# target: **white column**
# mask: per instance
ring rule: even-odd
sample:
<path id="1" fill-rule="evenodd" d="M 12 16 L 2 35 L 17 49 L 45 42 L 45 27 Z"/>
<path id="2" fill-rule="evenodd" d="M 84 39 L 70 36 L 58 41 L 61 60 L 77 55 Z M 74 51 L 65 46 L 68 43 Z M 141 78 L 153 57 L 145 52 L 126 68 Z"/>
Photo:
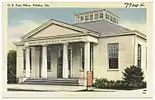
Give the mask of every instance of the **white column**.
<path id="1" fill-rule="evenodd" d="M 90 71 L 90 42 L 85 42 L 84 55 L 85 56 L 84 61 L 84 66 L 85 64 L 84 68 L 85 78 L 87 79 L 87 71 Z M 87 80 L 85 82 L 85 87 L 87 84 Z"/>
<path id="2" fill-rule="evenodd" d="M 30 48 L 28 47 L 26 47 L 26 77 L 29 78 L 30 76 Z"/>
<path id="3" fill-rule="evenodd" d="M 68 78 L 68 45 L 69 44 L 65 43 L 63 45 L 63 78 Z"/>
<path id="4" fill-rule="evenodd" d="M 47 78 L 47 45 L 43 45 L 42 50 L 42 62 L 41 75 L 42 78 Z"/>

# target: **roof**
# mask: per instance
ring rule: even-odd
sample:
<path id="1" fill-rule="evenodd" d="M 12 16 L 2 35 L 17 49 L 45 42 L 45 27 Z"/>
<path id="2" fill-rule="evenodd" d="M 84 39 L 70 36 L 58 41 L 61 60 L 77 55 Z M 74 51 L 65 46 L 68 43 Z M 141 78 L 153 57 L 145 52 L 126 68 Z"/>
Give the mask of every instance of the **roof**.
<path id="1" fill-rule="evenodd" d="M 96 21 L 81 23 L 77 23 L 73 25 L 84 28 L 90 30 L 95 31 L 101 34 L 102 35 L 107 35 L 112 34 L 110 35 L 115 34 L 122 34 L 126 32 L 130 32 L 131 30 L 116 24 L 111 23 L 105 20 L 99 20 L 101 21 Z"/>
<path id="2" fill-rule="evenodd" d="M 70 24 L 60 21 L 52 19 L 51 19 L 49 20 L 43 24 L 38 27 L 34 29 L 28 33 L 21 37 L 21 39 L 26 39 L 31 36 L 35 34 L 44 29 L 52 24 L 56 24 L 70 29 L 84 33 L 90 34 L 96 36 L 98 36 L 100 34 L 96 32 L 91 30 L 80 27 Z"/>

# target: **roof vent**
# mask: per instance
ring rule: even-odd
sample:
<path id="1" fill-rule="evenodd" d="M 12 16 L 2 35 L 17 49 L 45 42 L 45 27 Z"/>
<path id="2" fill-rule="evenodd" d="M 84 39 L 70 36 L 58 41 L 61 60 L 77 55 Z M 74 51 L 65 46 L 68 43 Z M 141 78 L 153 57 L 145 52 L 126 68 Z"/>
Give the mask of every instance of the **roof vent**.
<path id="1" fill-rule="evenodd" d="M 102 20 L 106 20 L 112 23 L 119 24 L 119 17 L 114 14 L 111 12 L 105 9 L 99 9 L 101 10 L 87 11 L 89 12 L 77 13 L 75 15 L 75 23 L 82 23 L 96 21 Z"/>

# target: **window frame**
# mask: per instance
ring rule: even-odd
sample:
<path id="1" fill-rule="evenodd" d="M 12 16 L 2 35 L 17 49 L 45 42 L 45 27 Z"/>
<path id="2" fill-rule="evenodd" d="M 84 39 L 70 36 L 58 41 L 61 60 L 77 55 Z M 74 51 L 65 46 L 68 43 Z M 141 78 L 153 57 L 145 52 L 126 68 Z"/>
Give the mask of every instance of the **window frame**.
<path id="1" fill-rule="evenodd" d="M 94 18 L 93 14 L 90 14 L 90 18 L 88 18 L 92 21 Z"/>
<path id="2" fill-rule="evenodd" d="M 100 12 L 99 14 L 99 18 L 102 19 L 105 17 L 104 16 L 103 12 Z M 101 17 L 102 15 L 102 18 Z"/>
<path id="3" fill-rule="evenodd" d="M 84 46 L 81 46 L 80 49 L 80 71 L 84 71 L 85 67 L 85 66 L 84 62 L 85 64 L 85 59 L 84 55 L 85 57 L 84 51 L 85 53 Z M 83 52 L 82 50 L 83 48 Z"/>
<path id="4" fill-rule="evenodd" d="M 50 46 L 47 46 L 47 71 L 50 72 L 52 71 L 52 51 Z M 49 62 L 51 63 L 48 65 Z M 51 66 L 49 67 L 49 66 Z M 48 56 L 49 55 L 49 56 Z M 49 68 L 50 68 L 50 69 Z"/>
<path id="5" fill-rule="evenodd" d="M 109 43 L 107 44 L 107 51 L 108 51 L 107 56 L 108 59 L 107 59 L 108 67 L 107 70 L 114 70 L 114 71 L 118 71 L 119 70 L 119 48 L 120 48 L 120 46 L 118 42 L 115 43 Z M 117 44 L 118 45 L 118 50 L 117 51 L 118 53 L 117 53 L 117 59 L 118 59 L 118 67 L 117 68 L 110 68 L 110 62 L 109 62 L 109 59 L 110 59 L 109 53 L 111 50 L 109 51 L 109 45 L 116 45 Z M 113 54 L 116 54 L 112 51 L 112 56 Z M 115 58 L 114 56 L 113 58 Z M 115 48 L 115 46 L 114 47 Z M 112 49 L 113 50 L 113 49 Z M 112 57 L 111 58 L 112 58 Z"/>
<path id="6" fill-rule="evenodd" d="M 141 69 L 142 65 L 141 67 L 142 63 L 142 46 L 143 45 L 139 44 L 137 46 L 137 67 L 140 67 Z M 140 62 L 140 63 L 139 64 L 139 62 Z"/>
<path id="7" fill-rule="evenodd" d="M 25 72 L 26 68 L 26 51 L 27 50 L 23 49 L 23 69 Z"/>
<path id="8" fill-rule="evenodd" d="M 97 13 L 95 13 L 94 18 L 96 20 L 100 19 L 99 18 L 99 14 Z"/>

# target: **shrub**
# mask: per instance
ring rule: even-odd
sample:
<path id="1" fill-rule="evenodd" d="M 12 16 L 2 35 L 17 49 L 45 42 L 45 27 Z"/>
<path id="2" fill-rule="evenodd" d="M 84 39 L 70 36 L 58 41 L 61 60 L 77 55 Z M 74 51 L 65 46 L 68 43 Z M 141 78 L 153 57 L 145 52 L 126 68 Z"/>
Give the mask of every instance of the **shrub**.
<path id="1" fill-rule="evenodd" d="M 10 50 L 7 56 L 7 83 L 17 83 L 16 74 L 16 51 L 14 50 Z"/>
<path id="2" fill-rule="evenodd" d="M 140 67 L 133 66 L 129 66 L 131 67 L 125 69 L 123 73 L 123 80 L 127 83 L 132 84 L 130 83 L 137 85 L 137 86 L 142 82 L 144 78 L 142 70 Z"/>
<path id="3" fill-rule="evenodd" d="M 135 89 L 146 88 L 146 82 L 143 82 L 143 78 L 144 80 L 142 69 L 139 67 L 134 66 L 130 66 L 128 69 L 127 67 L 123 73 L 123 77 L 122 80 L 119 80 L 115 81 L 111 80 L 109 81 L 105 78 L 96 79 L 94 85 L 96 88 L 109 89 L 123 89 L 128 90 Z"/>

